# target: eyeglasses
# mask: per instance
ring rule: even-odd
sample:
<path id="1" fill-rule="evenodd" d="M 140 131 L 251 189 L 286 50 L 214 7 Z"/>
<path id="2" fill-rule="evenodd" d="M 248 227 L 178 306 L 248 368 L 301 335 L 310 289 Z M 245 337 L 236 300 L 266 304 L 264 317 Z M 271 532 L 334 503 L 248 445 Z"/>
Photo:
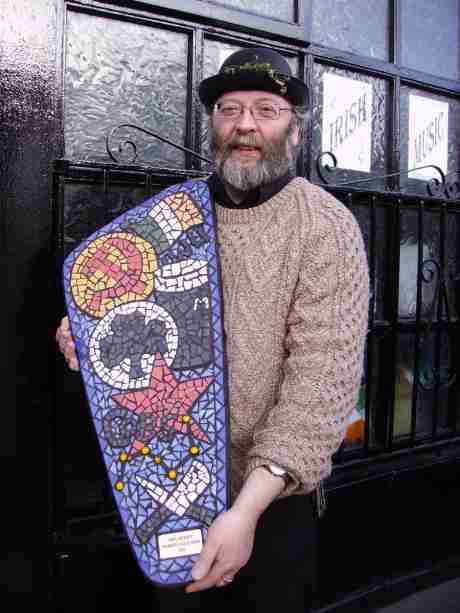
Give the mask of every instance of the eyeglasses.
<path id="1" fill-rule="evenodd" d="M 218 103 L 214 105 L 214 113 L 221 118 L 227 120 L 234 120 L 240 117 L 243 113 L 245 108 L 249 108 L 253 118 L 257 120 L 278 120 L 282 111 L 292 111 L 292 107 L 280 107 L 275 104 L 268 102 L 260 102 L 256 103 L 251 107 L 246 107 L 237 102 L 231 101 L 228 102 Z"/>

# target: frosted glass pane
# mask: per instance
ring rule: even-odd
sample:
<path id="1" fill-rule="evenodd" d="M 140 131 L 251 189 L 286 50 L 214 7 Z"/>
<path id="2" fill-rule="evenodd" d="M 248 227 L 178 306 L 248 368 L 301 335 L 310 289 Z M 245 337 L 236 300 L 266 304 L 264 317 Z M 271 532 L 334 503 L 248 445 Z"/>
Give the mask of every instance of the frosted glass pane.
<path id="1" fill-rule="evenodd" d="M 388 0 L 312 0 L 312 40 L 316 43 L 354 53 L 385 60 L 389 60 L 389 47 L 388 43 L 389 19 Z"/>
<path id="2" fill-rule="evenodd" d="M 235 8 L 260 15 L 289 22 L 294 22 L 295 4 L 294 5 L 295 0 L 213 0 L 213 4 L 222 5 L 226 7 Z"/>
<path id="3" fill-rule="evenodd" d="M 78 13 L 68 12 L 65 83 L 65 149 L 67 158 L 97 161 L 110 161 L 105 149 L 105 137 L 112 128 L 122 123 L 132 123 L 154 131 L 180 144 L 184 143 L 185 129 L 188 37 L 184 34 L 112 19 Z M 182 152 L 153 138 L 130 132 L 129 137 L 136 143 L 138 150 L 138 161 L 155 165 L 184 166 L 184 156 Z M 132 152 L 128 147 L 127 162 Z"/>
<path id="4" fill-rule="evenodd" d="M 401 0 L 402 57 L 402 64 L 407 67 L 452 79 L 458 79 L 460 75 L 460 3 L 456 0 L 430 0 L 430 2 L 422 2 L 418 0 Z"/>
<path id="5" fill-rule="evenodd" d="M 331 184 L 383 175 L 386 170 L 387 111 L 389 102 L 389 84 L 384 80 L 358 73 L 316 63 L 313 70 L 312 115 L 312 141 L 311 145 L 312 157 L 311 175 L 313 180 L 322 181 L 316 169 L 316 161 L 321 154 L 330 151 L 336 156 L 339 170 L 326 178 Z M 376 180 L 366 183 L 366 187 L 385 187 L 385 179 Z M 358 98 L 351 102 L 352 98 L 349 94 L 355 91 Z M 331 163 L 328 157 L 324 162 Z"/>
<path id="6" fill-rule="evenodd" d="M 440 167 L 446 175 L 447 185 L 451 187 L 453 191 L 449 194 L 451 198 L 459 199 L 460 194 L 457 185 L 459 180 L 460 156 L 460 104 L 457 100 L 406 86 L 402 86 L 400 100 L 400 128 L 401 142 L 400 146 L 401 182 L 401 187 L 405 190 L 427 196 L 427 183 L 431 178 L 440 179 L 439 173 L 428 168 L 416 173 L 406 174 L 407 170 L 433 164 Z M 432 194 L 441 198 L 445 197 L 442 192 Z"/>

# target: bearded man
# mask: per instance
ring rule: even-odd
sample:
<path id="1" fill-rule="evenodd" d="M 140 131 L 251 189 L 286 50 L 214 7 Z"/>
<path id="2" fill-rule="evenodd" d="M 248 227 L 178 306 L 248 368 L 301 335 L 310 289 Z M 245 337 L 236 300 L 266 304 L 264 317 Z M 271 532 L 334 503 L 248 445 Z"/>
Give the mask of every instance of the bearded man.
<path id="1" fill-rule="evenodd" d="M 293 76 L 286 60 L 270 48 L 252 48 L 234 52 L 223 64 L 218 74 L 201 82 L 198 95 L 209 113 L 211 144 L 217 170 L 207 181 L 215 200 L 222 278 L 230 411 L 232 506 L 212 523 L 205 545 L 192 571 L 194 580 L 184 591 L 158 590 L 159 611 L 226 611 L 244 605 L 257 612 L 284 607 L 290 613 L 306 613 L 311 606 L 316 528 L 315 493 L 331 470 L 331 458 L 343 439 L 348 417 L 356 403 L 361 377 L 368 308 L 368 269 L 360 230 L 351 213 L 328 193 L 294 174 L 307 102 L 307 87 Z M 56 336 L 71 368 L 79 368 L 66 318 Z"/>

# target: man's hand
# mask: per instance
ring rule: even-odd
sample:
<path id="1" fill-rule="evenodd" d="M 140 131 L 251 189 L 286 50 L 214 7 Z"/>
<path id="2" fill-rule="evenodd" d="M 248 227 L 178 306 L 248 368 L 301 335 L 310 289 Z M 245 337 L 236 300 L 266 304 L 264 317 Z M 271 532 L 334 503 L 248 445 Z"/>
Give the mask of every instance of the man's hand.
<path id="1" fill-rule="evenodd" d="M 207 540 L 199 558 L 192 569 L 192 575 L 195 581 L 187 586 L 186 592 L 195 592 L 214 587 L 222 587 L 231 582 L 237 571 L 246 564 L 250 557 L 252 552 L 256 527 L 260 516 L 273 500 L 277 498 L 284 488 L 284 480 L 271 474 L 259 466 L 249 474 L 242 489 L 230 510 L 222 514 L 214 521 L 209 530 Z"/>
<path id="2" fill-rule="evenodd" d="M 79 371 L 79 364 L 76 352 L 75 345 L 70 329 L 69 320 L 67 316 L 62 319 L 62 320 L 55 337 L 61 351 L 65 358 L 69 368 L 75 371 Z"/>
<path id="3" fill-rule="evenodd" d="M 250 516 L 234 509 L 230 509 L 219 516 L 210 527 L 206 543 L 198 560 L 193 567 L 192 574 L 195 581 L 187 586 L 186 591 L 190 593 L 208 589 L 215 586 L 221 587 L 230 582 L 238 571 L 246 564 L 252 553 L 256 523 Z"/>

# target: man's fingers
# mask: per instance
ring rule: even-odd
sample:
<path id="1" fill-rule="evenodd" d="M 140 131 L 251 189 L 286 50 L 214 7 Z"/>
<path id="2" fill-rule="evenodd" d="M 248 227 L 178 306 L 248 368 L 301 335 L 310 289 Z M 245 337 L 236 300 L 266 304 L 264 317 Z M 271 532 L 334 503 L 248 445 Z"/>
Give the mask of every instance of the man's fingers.
<path id="1" fill-rule="evenodd" d="M 225 587 L 232 583 L 234 579 L 234 574 L 226 573 L 220 580 L 216 585 L 216 587 Z"/>
<path id="2" fill-rule="evenodd" d="M 209 572 L 216 558 L 217 551 L 210 541 L 207 542 L 201 553 L 199 558 L 192 568 L 192 576 L 194 580 L 199 580 L 205 577 Z"/>
<path id="3" fill-rule="evenodd" d="M 64 357 L 70 369 L 75 371 L 79 371 L 79 362 L 76 353 L 75 344 L 71 332 L 68 317 L 64 317 L 56 333 L 55 337 L 60 350 Z"/>
<path id="4" fill-rule="evenodd" d="M 222 565 L 217 559 L 217 549 L 213 544 L 212 540 L 209 540 L 203 549 L 198 560 L 194 565 L 192 571 L 193 583 L 186 587 L 186 591 L 190 593 L 207 589 L 214 586 L 223 573 Z"/>
<path id="5" fill-rule="evenodd" d="M 75 358 L 69 358 L 67 361 L 69 368 L 74 371 L 79 371 L 79 363 L 77 359 Z"/>
<path id="6" fill-rule="evenodd" d="M 186 593 L 192 593 L 202 591 L 209 589 L 217 585 L 217 580 L 218 578 L 213 575 L 208 575 L 207 577 L 199 581 L 194 582 L 186 587 Z"/>
<path id="7" fill-rule="evenodd" d="M 225 565 L 217 563 L 212 569 L 211 572 L 200 580 L 195 581 L 187 586 L 186 591 L 187 593 L 191 593 L 205 590 L 217 586 L 223 586 L 230 582 L 223 581 L 223 577 L 234 577 L 235 572 L 231 570 Z"/>

